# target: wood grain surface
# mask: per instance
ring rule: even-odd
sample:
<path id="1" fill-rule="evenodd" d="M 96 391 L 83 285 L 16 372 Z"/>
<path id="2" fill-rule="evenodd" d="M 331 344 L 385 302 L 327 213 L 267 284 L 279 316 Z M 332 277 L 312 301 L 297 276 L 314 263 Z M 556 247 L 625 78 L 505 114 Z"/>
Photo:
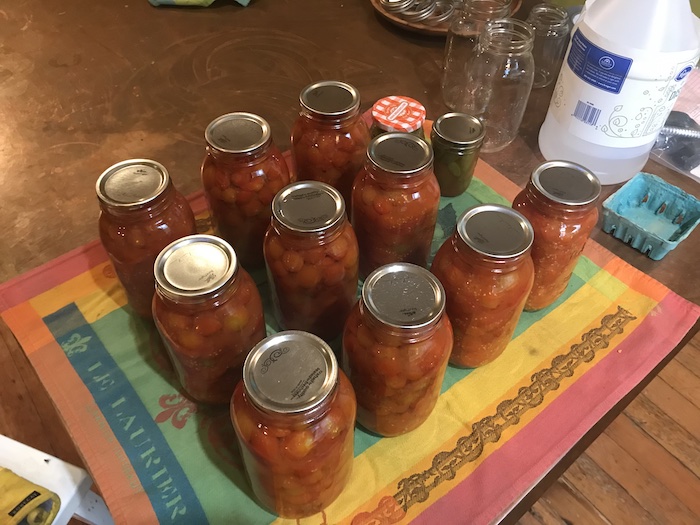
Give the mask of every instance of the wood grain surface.
<path id="1" fill-rule="evenodd" d="M 298 94 L 304 86 L 319 79 L 339 79 L 357 86 L 362 96 L 362 110 L 385 95 L 400 94 L 421 100 L 432 119 L 445 112 L 439 89 L 444 39 L 404 31 L 379 16 L 368 0 L 253 0 L 246 9 L 231 0 L 217 0 L 210 8 L 154 8 L 146 1 L 26 0 L 0 3 L 0 125 L 1 191 L 0 282 L 9 280 L 97 237 L 94 181 L 105 168 L 125 158 L 148 157 L 166 164 L 179 190 L 188 194 L 200 188 L 199 168 L 204 151 L 203 130 L 211 120 L 226 112 L 242 110 L 258 113 L 270 121 L 274 140 L 281 149 L 289 147 L 289 130 L 298 110 Z M 504 521 L 528 524 L 700 523 L 700 336 L 695 336 L 680 352 L 614 409 Z M 81 466 L 81 459 L 44 389 L 10 331 L 0 322 L 0 433 Z M 661 261 L 655 262 L 598 229 L 594 240 L 691 301 L 700 303 L 700 229 Z M 503 152 L 482 157 L 520 186 L 542 159 L 537 148 L 537 134 L 551 96 L 551 88 L 533 91 L 518 139 Z M 651 162 L 645 169 L 697 196 L 700 188 L 689 179 Z M 525 0 L 517 16 L 525 18 L 535 1 Z M 605 187 L 605 197 L 618 188 Z"/>

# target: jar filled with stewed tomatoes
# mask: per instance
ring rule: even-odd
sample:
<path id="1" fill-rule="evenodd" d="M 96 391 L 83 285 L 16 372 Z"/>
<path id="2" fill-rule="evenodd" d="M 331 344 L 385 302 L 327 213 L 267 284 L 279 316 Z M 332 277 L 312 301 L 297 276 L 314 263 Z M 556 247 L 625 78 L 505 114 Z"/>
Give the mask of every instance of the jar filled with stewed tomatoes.
<path id="1" fill-rule="evenodd" d="M 335 356 L 327 344 L 314 335 L 299 331 L 285 331 L 269 337 L 255 347 L 246 360 L 243 371 L 243 381 L 236 387 L 231 403 L 231 416 L 241 451 L 245 469 L 255 495 L 264 508 L 286 518 L 299 518 L 318 513 L 334 501 L 346 484 L 352 470 L 356 403 L 352 386 L 338 366 Z"/>
<path id="2" fill-rule="evenodd" d="M 436 404 L 453 344 L 453 333 L 450 321 L 445 313 L 445 292 L 439 280 L 426 269 L 409 263 L 395 263 L 380 267 L 365 280 L 360 300 L 351 313 L 346 323 L 343 336 L 343 368 L 350 380 L 357 396 L 358 422 L 372 432 L 385 436 L 395 436 L 414 430 L 427 419 Z"/>
<path id="3" fill-rule="evenodd" d="M 125 290 L 129 304 L 136 313 L 145 318 L 152 318 L 151 304 L 155 290 L 153 265 L 160 251 L 173 241 L 181 237 L 196 233 L 195 218 L 187 200 L 176 190 L 165 167 L 155 161 L 144 159 L 132 159 L 115 164 L 102 173 L 96 182 L 96 191 L 101 211 L 99 219 L 99 232 L 101 241 Z"/>
<path id="4" fill-rule="evenodd" d="M 597 202 L 602 187 L 596 176 L 583 166 L 566 161 L 550 161 L 542 164 L 533 171 L 529 182 L 513 201 L 513 207 L 525 216 L 531 223 L 535 234 L 532 252 L 535 271 L 534 285 L 525 305 L 525 310 L 539 310 L 552 304 L 563 294 L 569 282 L 583 248 L 598 220 Z"/>
<path id="5" fill-rule="evenodd" d="M 419 137 L 402 133 L 387 133 L 374 138 L 369 145 L 364 169 L 358 174 L 353 190 L 351 217 L 360 248 L 360 274 L 363 278 L 379 267 L 394 262 L 409 262 L 423 267 L 427 264 L 438 213 L 440 198 L 440 188 L 433 171 L 433 155 L 431 147 Z"/>
<path id="6" fill-rule="evenodd" d="M 356 299 L 358 278 L 358 245 L 353 229 L 346 217 L 344 200 L 337 189 L 317 181 L 299 181 L 286 187 L 275 196 L 272 205 L 272 219 L 264 240 L 264 253 L 276 318 L 281 328 L 308 331 L 328 341 L 340 335 L 345 321 Z"/>
<path id="7" fill-rule="evenodd" d="M 372 124 L 370 128 L 370 137 L 373 138 L 381 134 L 389 132 L 403 132 L 413 134 L 421 138 L 425 138 L 423 127 L 426 116 L 426 111 L 424 106 L 416 100 L 409 97 L 392 95 L 378 100 L 373 106 L 371 111 L 372 117 Z"/>
<path id="8" fill-rule="evenodd" d="M 462 367 L 478 367 L 493 361 L 502 353 L 511 339 L 533 283 L 534 267 L 530 253 L 534 235 L 532 227 L 525 217 L 511 208 L 494 204 L 483 204 L 468 209 L 458 219 L 455 232 L 440 247 L 433 261 L 431 270 L 440 280 L 446 291 L 446 310 L 454 329 L 454 345 L 450 361 L 454 365 Z"/>
<path id="9" fill-rule="evenodd" d="M 298 180 L 317 180 L 328 184 L 338 189 L 346 202 L 350 203 L 350 194 L 355 177 L 363 165 L 366 149 L 369 142 L 369 130 L 359 111 L 360 107 L 360 95 L 356 88 L 346 83 L 335 81 L 324 81 L 310 84 L 300 92 L 300 115 L 293 124 L 291 138 L 291 150 Z"/>
<path id="10" fill-rule="evenodd" d="M 210 207 L 217 232 L 233 246 L 243 266 L 250 270 L 264 267 L 262 241 L 271 217 L 271 201 L 277 192 L 292 181 L 285 160 L 273 142 L 269 125 L 266 120 L 255 114 L 238 112 L 224 115 L 211 122 L 205 132 L 207 147 L 201 170 L 204 192 Z"/>
<path id="11" fill-rule="evenodd" d="M 153 300 L 153 315 L 156 326 L 164 342 L 184 391 L 195 401 L 206 403 L 229 403 L 235 384 L 240 380 L 244 361 L 251 349 L 265 337 L 265 327 L 261 297 L 251 277 L 239 263 L 234 250 L 225 240 L 215 236 L 199 234 L 185 237 L 172 243 L 159 254 L 155 264 L 156 294 Z"/>

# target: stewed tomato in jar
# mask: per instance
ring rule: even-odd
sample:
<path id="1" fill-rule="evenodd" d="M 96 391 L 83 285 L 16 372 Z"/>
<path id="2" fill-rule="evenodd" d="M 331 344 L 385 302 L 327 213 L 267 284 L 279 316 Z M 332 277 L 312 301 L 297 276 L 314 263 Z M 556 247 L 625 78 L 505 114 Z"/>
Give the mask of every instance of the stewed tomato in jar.
<path id="1" fill-rule="evenodd" d="M 374 138 L 368 147 L 366 164 L 356 179 L 353 189 L 351 217 L 360 248 L 360 274 L 363 278 L 379 267 L 394 262 L 408 262 L 421 266 L 427 265 L 440 202 L 440 188 L 433 171 L 433 153 L 429 145 L 419 137 L 403 133 L 387 133 Z"/>
<path id="2" fill-rule="evenodd" d="M 249 270 L 263 268 L 262 240 L 271 218 L 271 202 L 277 192 L 292 181 L 286 162 L 272 140 L 270 127 L 266 120 L 256 114 L 237 112 L 220 116 L 208 125 L 205 132 L 207 147 L 201 170 L 204 192 L 210 207 L 216 231 L 233 246 L 243 266 Z"/>
<path id="3" fill-rule="evenodd" d="M 446 310 L 454 328 L 454 345 L 450 361 L 454 365 L 462 367 L 478 367 L 491 362 L 501 355 L 512 337 L 533 283 L 534 267 L 530 253 L 534 235 L 532 227 L 525 217 L 511 208 L 494 204 L 483 204 L 468 209 L 458 219 L 455 232 L 440 247 L 432 263 L 431 270 L 440 280 L 446 290 Z"/>
<path id="4" fill-rule="evenodd" d="M 264 253 L 275 313 L 278 322 L 282 328 L 309 331 L 328 341 L 340 335 L 345 321 L 356 299 L 358 278 L 358 245 L 353 229 L 346 217 L 344 201 L 338 190 L 326 184 L 315 181 L 299 181 L 286 187 L 275 196 L 272 207 L 272 219 L 264 240 Z"/>
<path id="5" fill-rule="evenodd" d="M 357 174 L 362 167 L 367 146 L 369 142 L 369 130 L 359 111 L 360 105 L 360 96 L 358 90 L 349 84 L 337 81 L 323 81 L 308 85 L 300 92 L 300 114 L 292 126 L 291 141 L 291 150 L 298 180 L 314 180 L 326 183 L 338 189 L 346 202 L 350 202 L 352 185 Z"/>
<path id="6" fill-rule="evenodd" d="M 438 279 L 426 269 L 409 263 L 396 263 L 379 267 L 364 281 L 360 300 L 354 308 L 346 323 L 343 336 L 343 368 L 351 381 L 357 397 L 359 423 L 372 432 L 385 436 L 396 436 L 415 429 L 427 419 L 437 402 L 453 344 L 453 333 L 450 321 L 445 313 L 445 292 Z"/>
<path id="7" fill-rule="evenodd" d="M 598 219 L 597 201 L 601 191 L 601 185 L 596 176 L 583 166 L 567 161 L 550 161 L 542 164 L 534 170 L 528 183 L 513 201 L 513 207 L 529 220 L 534 230 L 534 240 L 532 251 L 535 273 L 534 284 L 525 306 L 525 310 L 538 310 L 551 305 L 564 293 L 573 273 L 581 253 Z"/>
<path id="8" fill-rule="evenodd" d="M 196 233 L 195 218 L 187 200 L 176 190 L 165 167 L 159 163 L 148 159 L 132 159 L 115 164 L 102 173 L 96 183 L 96 191 L 101 211 L 99 218 L 99 233 L 101 241 L 125 290 L 129 305 L 138 315 L 150 319 L 152 315 L 151 305 L 155 290 L 153 264 L 161 250 L 178 238 Z"/>
<path id="9" fill-rule="evenodd" d="M 255 347 L 246 360 L 243 371 L 243 381 L 236 387 L 231 403 L 231 416 L 241 451 L 244 466 L 254 494 L 264 508 L 285 518 L 299 518 L 318 513 L 334 501 L 346 485 L 352 470 L 356 403 L 352 386 L 338 366 L 335 356 L 327 344 L 314 335 L 299 331 L 284 331 L 269 337 Z"/>
<path id="10" fill-rule="evenodd" d="M 155 264 L 156 294 L 153 300 L 153 315 L 156 326 L 164 342 L 184 391 L 195 401 L 206 403 L 229 403 L 236 383 L 240 380 L 244 361 L 251 349 L 265 337 L 265 325 L 261 298 L 252 278 L 239 263 L 235 252 L 228 242 L 218 237 L 209 235 L 191 235 L 183 238 L 171 244 L 160 253 Z"/>

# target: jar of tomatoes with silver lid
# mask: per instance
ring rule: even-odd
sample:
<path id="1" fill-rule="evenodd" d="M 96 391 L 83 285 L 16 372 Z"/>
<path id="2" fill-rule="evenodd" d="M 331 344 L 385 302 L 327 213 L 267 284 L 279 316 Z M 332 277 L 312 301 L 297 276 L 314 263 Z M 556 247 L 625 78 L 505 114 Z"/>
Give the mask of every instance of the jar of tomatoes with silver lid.
<path id="1" fill-rule="evenodd" d="M 370 129 L 370 136 L 373 138 L 381 134 L 389 132 L 401 132 L 410 133 L 424 139 L 423 125 L 426 117 L 426 111 L 424 106 L 416 100 L 409 97 L 392 95 L 379 100 L 372 106 L 372 125 Z"/>
<path id="2" fill-rule="evenodd" d="M 341 334 L 345 320 L 356 300 L 358 279 L 358 245 L 353 229 L 346 217 L 344 200 L 337 189 L 317 181 L 299 181 L 286 187 L 276 195 L 272 205 L 272 219 L 264 240 L 264 253 L 276 318 L 281 328 L 307 331 L 329 341 Z"/>
<path id="3" fill-rule="evenodd" d="M 434 166 L 434 171 L 441 189 L 441 195 L 450 197 L 461 195 L 468 187 L 471 182 L 485 134 L 485 129 L 481 120 L 476 117 L 462 113 L 447 113 L 437 118 L 433 125 L 431 135 L 431 141 L 435 157 Z"/>
<path id="4" fill-rule="evenodd" d="M 395 262 L 408 262 L 421 266 L 427 265 L 440 202 L 440 189 L 433 171 L 433 153 L 431 147 L 419 137 L 402 133 L 387 133 L 374 138 L 369 145 L 364 168 L 358 175 L 353 188 L 352 209 L 351 217 L 360 248 L 360 276 L 364 278 L 380 266 Z"/>
<path id="5" fill-rule="evenodd" d="M 96 191 L 101 211 L 99 218 L 99 233 L 101 241 L 114 267 L 116 274 L 125 290 L 129 305 L 138 315 L 151 319 L 151 305 L 155 290 L 154 272 L 153 267 L 156 258 L 162 249 L 178 238 L 196 233 L 195 218 L 187 200 L 176 190 L 165 167 L 159 163 L 148 159 L 132 159 L 115 164 L 101 174 L 96 183 Z"/>
<path id="6" fill-rule="evenodd" d="M 243 381 L 236 387 L 231 403 L 231 417 L 242 455 L 243 463 L 254 494 L 265 509 L 286 518 L 299 518 L 318 513 L 334 501 L 346 485 L 352 470 L 356 403 L 352 386 L 338 366 L 334 354 L 326 343 L 314 335 L 299 331 L 284 331 L 269 337 L 255 347 L 246 360 L 243 371 Z"/>
<path id="7" fill-rule="evenodd" d="M 273 142 L 269 125 L 266 120 L 255 114 L 238 112 L 224 115 L 211 122 L 205 132 L 207 147 L 201 170 L 203 186 L 217 232 L 233 246 L 243 266 L 249 270 L 263 268 L 262 241 L 271 217 L 271 202 L 277 192 L 292 181 L 284 158 Z"/>
<path id="8" fill-rule="evenodd" d="M 601 184 L 597 177 L 587 169 L 575 163 L 557 160 L 543 163 L 533 171 L 529 182 L 513 201 L 513 208 L 523 214 L 531 223 L 535 234 L 532 252 L 535 271 L 534 285 L 525 305 L 525 310 L 538 310 L 551 305 L 565 292 L 582 251 L 598 219 L 597 202 L 601 192 Z"/>
<path id="9" fill-rule="evenodd" d="M 254 282 L 246 270 L 240 266 L 233 248 L 224 240 L 215 236 L 199 234 L 185 237 L 171 244 L 160 253 L 155 264 L 156 294 L 153 300 L 153 315 L 156 326 L 164 342 L 184 391 L 195 401 L 206 403 L 229 403 L 236 383 L 240 380 L 244 361 L 251 349 L 266 336 L 262 302 Z"/>
<path id="10" fill-rule="evenodd" d="M 300 94 L 300 115 L 293 124 L 291 138 L 291 150 L 298 180 L 315 180 L 326 183 L 338 189 L 346 202 L 350 202 L 351 189 L 356 175 L 362 167 L 367 146 L 369 142 L 369 130 L 360 113 L 360 94 L 356 88 L 346 83 L 335 81 L 321 81 L 305 87 Z"/>
<path id="11" fill-rule="evenodd" d="M 491 362 L 501 355 L 511 339 L 533 283 L 534 267 L 530 253 L 534 235 L 532 227 L 525 217 L 511 208 L 495 204 L 483 204 L 468 209 L 458 219 L 455 232 L 440 247 L 433 261 L 431 270 L 440 280 L 446 291 L 446 310 L 454 328 L 454 345 L 450 360 L 452 364 L 462 367 L 478 367 Z"/>
<path id="12" fill-rule="evenodd" d="M 445 313 L 445 292 L 439 280 L 426 269 L 409 263 L 395 263 L 380 267 L 365 280 L 360 300 L 353 309 L 346 323 L 343 336 L 343 368 L 350 380 L 356 393 L 358 406 L 358 422 L 372 432 L 385 436 L 395 436 L 414 430 L 427 419 L 437 402 L 453 343 L 453 333 L 450 321 Z"/>

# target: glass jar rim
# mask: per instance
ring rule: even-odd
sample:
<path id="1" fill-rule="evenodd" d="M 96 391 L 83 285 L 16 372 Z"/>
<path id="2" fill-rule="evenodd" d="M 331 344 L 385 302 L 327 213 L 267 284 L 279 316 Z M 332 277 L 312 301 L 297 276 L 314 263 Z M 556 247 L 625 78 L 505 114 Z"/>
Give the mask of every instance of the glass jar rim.
<path id="1" fill-rule="evenodd" d="M 487 22 L 482 32 L 479 37 L 479 46 L 499 53 L 510 54 L 527 52 L 532 50 L 535 35 L 534 31 L 534 27 L 530 24 L 520 20 L 512 18 L 498 18 Z"/>

